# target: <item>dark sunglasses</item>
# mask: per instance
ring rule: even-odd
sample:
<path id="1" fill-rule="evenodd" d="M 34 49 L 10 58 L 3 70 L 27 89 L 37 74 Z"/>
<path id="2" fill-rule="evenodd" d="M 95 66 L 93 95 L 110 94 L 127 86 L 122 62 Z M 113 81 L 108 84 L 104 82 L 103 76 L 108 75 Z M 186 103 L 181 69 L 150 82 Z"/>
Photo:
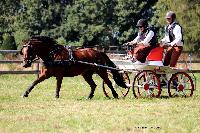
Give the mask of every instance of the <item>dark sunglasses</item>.
<path id="1" fill-rule="evenodd" d="M 138 28 L 142 28 L 144 26 L 138 26 Z"/>

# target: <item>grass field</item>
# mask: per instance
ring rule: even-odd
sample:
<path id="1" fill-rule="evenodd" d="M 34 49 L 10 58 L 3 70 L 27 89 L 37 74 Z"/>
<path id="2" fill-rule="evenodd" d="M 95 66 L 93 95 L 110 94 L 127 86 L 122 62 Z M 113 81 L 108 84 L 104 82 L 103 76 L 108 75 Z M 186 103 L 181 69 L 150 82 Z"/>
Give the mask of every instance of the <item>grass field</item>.
<path id="1" fill-rule="evenodd" d="M 111 132 L 115 133 L 118 132 L 152 132 L 165 133 L 172 132 L 181 133 L 183 132 L 188 133 L 192 132 L 196 133 L 200 132 L 200 88 L 199 90 L 200 82 L 200 75 L 197 75 L 197 89 L 192 97 L 188 98 L 155 98 L 135 99 L 132 94 L 132 90 L 125 99 L 107 99 L 104 95 L 102 89 L 102 81 L 97 77 L 94 78 L 98 85 L 93 100 L 86 100 L 86 98 L 89 93 L 90 89 L 89 87 L 82 77 L 64 78 L 59 99 L 54 98 L 54 94 L 56 83 L 55 77 L 41 83 L 31 92 L 28 98 L 22 98 L 21 95 L 24 91 L 32 82 L 37 77 L 34 75 L 0 75 L 0 133 L 37 133 L 50 132 L 54 133 L 56 132 L 60 133 L 67 132 L 65 133 L 76 132 L 100 132 L 98 133 Z"/>

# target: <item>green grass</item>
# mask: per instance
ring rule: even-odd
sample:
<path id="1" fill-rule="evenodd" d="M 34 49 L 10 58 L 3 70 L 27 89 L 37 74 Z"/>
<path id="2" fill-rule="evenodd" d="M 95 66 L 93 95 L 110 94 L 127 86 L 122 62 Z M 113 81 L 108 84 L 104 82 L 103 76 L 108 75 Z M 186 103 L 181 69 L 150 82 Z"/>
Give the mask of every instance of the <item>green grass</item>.
<path id="1" fill-rule="evenodd" d="M 24 91 L 32 82 L 37 77 L 33 75 L 0 75 L 0 132 L 4 133 L 49 132 L 55 133 L 56 132 L 64 132 L 68 133 L 73 132 L 114 132 L 112 133 L 121 132 L 167 132 L 180 132 L 178 133 L 187 132 L 200 132 L 200 98 L 199 83 L 197 85 L 197 89 L 192 97 L 188 98 L 155 98 L 151 99 L 147 98 L 141 99 L 135 99 L 132 95 L 132 90 L 125 99 L 107 99 L 104 95 L 102 89 L 101 81 L 98 76 L 94 78 L 98 86 L 95 92 L 95 97 L 91 100 L 85 100 L 90 91 L 89 85 L 84 81 L 82 77 L 64 78 L 59 99 L 54 98 L 54 95 L 56 84 L 55 78 L 51 78 L 36 86 L 30 94 L 28 98 L 22 98 L 21 95 Z M 200 76 L 197 74 L 197 82 L 200 81 Z"/>

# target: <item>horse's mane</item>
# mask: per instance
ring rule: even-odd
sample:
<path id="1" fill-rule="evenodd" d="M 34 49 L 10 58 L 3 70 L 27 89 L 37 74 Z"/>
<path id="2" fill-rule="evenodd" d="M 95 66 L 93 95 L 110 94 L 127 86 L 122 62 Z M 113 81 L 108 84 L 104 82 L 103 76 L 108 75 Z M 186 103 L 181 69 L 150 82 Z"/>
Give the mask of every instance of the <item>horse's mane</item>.
<path id="1" fill-rule="evenodd" d="M 33 41 L 40 41 L 46 44 L 53 45 L 57 45 L 57 42 L 52 38 L 45 36 L 33 36 L 33 38 L 32 36 L 30 40 Z"/>

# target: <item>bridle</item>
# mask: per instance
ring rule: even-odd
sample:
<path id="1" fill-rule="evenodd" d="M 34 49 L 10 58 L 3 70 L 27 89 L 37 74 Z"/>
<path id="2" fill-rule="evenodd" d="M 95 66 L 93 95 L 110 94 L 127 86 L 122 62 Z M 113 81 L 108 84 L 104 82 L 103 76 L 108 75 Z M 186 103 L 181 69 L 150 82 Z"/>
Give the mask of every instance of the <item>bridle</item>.
<path id="1" fill-rule="evenodd" d="M 25 61 L 29 64 L 33 63 L 34 61 L 39 60 L 39 58 L 36 54 L 35 57 L 33 54 L 34 50 L 32 46 L 32 44 L 31 46 L 29 41 L 27 44 L 23 45 L 23 48 L 26 48 L 26 46 L 29 52 L 29 57 L 28 58 L 24 58 L 24 62 Z"/>
<path id="2" fill-rule="evenodd" d="M 28 41 L 30 42 L 25 43 L 25 45 L 23 45 L 23 48 L 21 50 L 21 55 L 25 54 L 24 55 L 24 65 L 25 63 L 24 67 L 28 67 L 32 65 L 31 64 L 35 61 L 39 59 L 40 58 L 36 55 L 38 54 L 35 54 L 35 47 L 32 47 L 35 45 L 29 44 L 32 42 Z M 47 56 L 42 58 L 43 61 L 47 63 L 55 61 L 54 60 L 54 55 L 58 53 L 63 47 L 59 45 L 54 45 L 54 48 L 53 46 L 51 50 L 47 55 Z M 67 48 L 69 52 L 68 51 L 69 57 L 69 61 L 74 61 L 73 53 L 71 49 L 72 48 Z M 25 50 L 23 54 L 22 52 L 24 51 L 22 51 L 23 49 L 28 51 L 26 51 L 25 53 Z M 26 53 L 27 52 L 27 55 L 25 55 Z M 25 48 L 27 49 L 24 49 Z"/>

